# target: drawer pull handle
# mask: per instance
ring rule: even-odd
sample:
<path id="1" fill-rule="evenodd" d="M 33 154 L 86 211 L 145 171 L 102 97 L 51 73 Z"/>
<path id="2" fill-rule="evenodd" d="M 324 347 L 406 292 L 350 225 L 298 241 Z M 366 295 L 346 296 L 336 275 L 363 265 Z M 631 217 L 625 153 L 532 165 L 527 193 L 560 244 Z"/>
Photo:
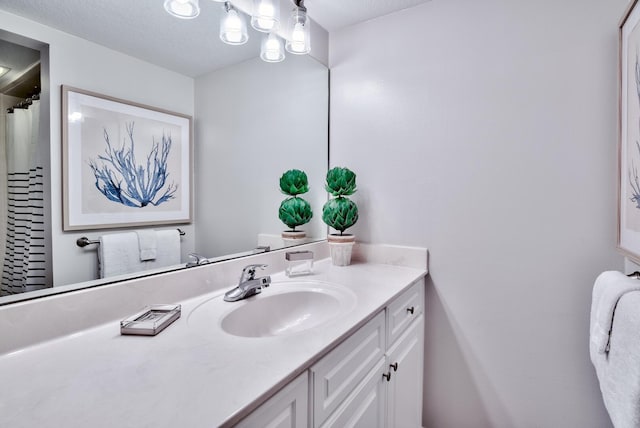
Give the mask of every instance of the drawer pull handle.
<path id="1" fill-rule="evenodd" d="M 384 378 L 389 382 L 391 378 L 391 374 L 390 372 L 388 373 L 383 373 L 383 378 Z"/>
<path id="2" fill-rule="evenodd" d="M 390 364 L 390 368 L 391 368 L 395 371 L 393 372 L 397 372 L 398 368 L 398 362 L 393 363 L 395 364 Z"/>
<path id="3" fill-rule="evenodd" d="M 413 306 L 408 308 L 407 307 L 407 312 L 411 314 L 414 314 L 414 308 Z"/>

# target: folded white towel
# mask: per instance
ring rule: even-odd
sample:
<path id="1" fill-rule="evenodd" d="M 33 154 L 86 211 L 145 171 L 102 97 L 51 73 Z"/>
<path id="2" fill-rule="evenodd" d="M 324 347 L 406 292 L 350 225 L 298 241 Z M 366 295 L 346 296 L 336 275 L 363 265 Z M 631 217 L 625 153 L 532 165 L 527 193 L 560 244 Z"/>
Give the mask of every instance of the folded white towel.
<path id="1" fill-rule="evenodd" d="M 139 251 L 140 257 L 140 261 L 147 261 L 156 259 L 157 255 L 157 234 L 155 230 L 138 230 L 136 232 L 138 239 Z"/>
<path id="2" fill-rule="evenodd" d="M 616 307 L 621 297 L 628 292 L 640 290 L 640 280 L 634 278 L 630 278 L 620 272 L 614 271 L 607 271 L 599 275 L 595 282 L 592 295 L 590 338 L 590 343 L 596 353 L 603 354 L 608 351 L 612 326 Z"/>
<path id="3" fill-rule="evenodd" d="M 138 238 L 136 232 L 127 232 L 104 235 L 100 236 L 100 243 L 98 251 L 100 277 L 103 278 L 145 270 L 144 262 L 140 261 L 140 256 L 138 246 Z"/>
<path id="4" fill-rule="evenodd" d="M 115 233 L 101 236 L 98 252 L 100 277 L 102 278 L 170 266 L 181 264 L 180 234 L 175 228 L 170 230 L 156 231 L 156 255 L 154 260 L 142 261 L 138 235 L 136 232 Z"/>

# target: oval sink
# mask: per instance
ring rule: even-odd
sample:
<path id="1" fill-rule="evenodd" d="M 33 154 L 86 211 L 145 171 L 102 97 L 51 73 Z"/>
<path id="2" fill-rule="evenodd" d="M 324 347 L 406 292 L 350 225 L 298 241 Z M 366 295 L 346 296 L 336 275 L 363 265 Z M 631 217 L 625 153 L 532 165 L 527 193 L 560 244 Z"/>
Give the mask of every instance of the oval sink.
<path id="1" fill-rule="evenodd" d="M 188 316 L 188 323 L 192 325 L 212 324 L 213 319 L 217 318 L 218 324 L 224 332 L 235 336 L 248 337 L 269 337 L 296 333 L 320 326 L 340 315 L 349 312 L 355 303 L 355 295 L 347 288 L 327 283 L 310 281 L 306 282 L 275 282 L 260 294 L 238 302 L 223 302 L 221 297 L 214 298 L 196 307 Z"/>

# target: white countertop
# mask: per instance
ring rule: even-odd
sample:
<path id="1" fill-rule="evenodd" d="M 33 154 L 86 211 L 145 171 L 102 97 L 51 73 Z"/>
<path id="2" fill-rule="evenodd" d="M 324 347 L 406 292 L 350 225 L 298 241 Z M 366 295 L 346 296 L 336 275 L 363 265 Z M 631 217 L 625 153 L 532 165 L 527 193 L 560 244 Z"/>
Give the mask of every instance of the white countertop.
<path id="1" fill-rule="evenodd" d="M 223 294 L 221 290 L 180 302 L 157 302 L 182 304 L 182 316 L 156 337 L 120 336 L 118 320 L 74 334 L 22 349 L 0 357 L 0 426 L 7 427 L 123 428 L 128 427 L 212 427 L 234 423 L 307 368 L 345 337 L 363 324 L 388 303 L 393 297 L 426 274 L 426 270 L 389 265 L 357 263 L 347 267 L 333 267 L 328 259 L 315 264 L 315 275 L 290 279 L 281 273 L 272 276 L 273 284 L 262 293 L 278 288 L 278 283 L 288 281 L 323 281 L 346 286 L 355 294 L 356 304 L 352 311 L 318 327 L 294 334 L 261 338 L 246 338 L 229 335 L 215 325 L 211 326 L 210 335 L 204 334 L 202 328 L 195 328 L 187 322 L 190 312 L 204 301 Z M 53 314 L 54 321 L 62 314 Z"/>

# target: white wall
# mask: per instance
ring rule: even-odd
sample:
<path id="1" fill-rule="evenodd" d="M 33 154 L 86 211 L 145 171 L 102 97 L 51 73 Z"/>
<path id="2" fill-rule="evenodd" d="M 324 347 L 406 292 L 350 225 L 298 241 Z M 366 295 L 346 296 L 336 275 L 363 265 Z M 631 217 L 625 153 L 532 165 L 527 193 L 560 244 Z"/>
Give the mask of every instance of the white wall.
<path id="1" fill-rule="evenodd" d="M 328 69 L 311 57 L 288 55 L 284 62 L 273 64 L 266 63 L 258 58 L 240 63 L 199 77 L 195 80 L 196 130 L 199 143 L 196 148 L 197 189 L 196 225 L 198 230 L 196 246 L 204 255 L 214 256 L 250 250 L 258 245 L 257 237 L 259 233 L 278 235 L 287 228 L 278 218 L 279 204 L 287 197 L 279 191 L 279 178 L 287 169 L 300 169 L 307 172 L 311 191 L 301 196 L 311 204 L 314 214 L 311 222 L 297 229 L 316 239 L 326 238 L 326 227 L 321 220 L 321 208 L 326 199 L 326 192 L 323 187 L 327 169 L 328 113 Z"/>
<path id="2" fill-rule="evenodd" d="M 194 114 L 194 86 L 193 79 L 148 63 L 15 15 L 0 11 L 0 28 L 17 34 L 49 44 L 50 65 L 51 148 L 52 229 L 54 284 L 61 285 L 93 279 L 97 273 L 96 249 L 80 249 L 74 242 L 79 236 L 86 235 L 91 239 L 96 239 L 101 232 L 62 233 L 61 156 L 61 95 L 60 86 L 64 84 L 188 115 Z M 184 253 L 193 248 L 194 228 L 190 225 L 182 228 L 188 233 L 183 241 Z"/>
<path id="3" fill-rule="evenodd" d="M 610 426 L 588 355 L 588 321 L 591 287 L 599 271 L 623 268 L 623 258 L 616 253 L 616 122 L 617 24 L 628 1 L 576 1 L 448 0 L 432 2 L 336 32 L 330 36 L 331 94 L 331 164 L 348 166 L 358 173 L 360 221 L 353 229 L 361 241 L 422 246 L 430 248 L 430 273 L 426 325 L 424 424 L 428 427 L 529 427 L 598 428 Z"/>

